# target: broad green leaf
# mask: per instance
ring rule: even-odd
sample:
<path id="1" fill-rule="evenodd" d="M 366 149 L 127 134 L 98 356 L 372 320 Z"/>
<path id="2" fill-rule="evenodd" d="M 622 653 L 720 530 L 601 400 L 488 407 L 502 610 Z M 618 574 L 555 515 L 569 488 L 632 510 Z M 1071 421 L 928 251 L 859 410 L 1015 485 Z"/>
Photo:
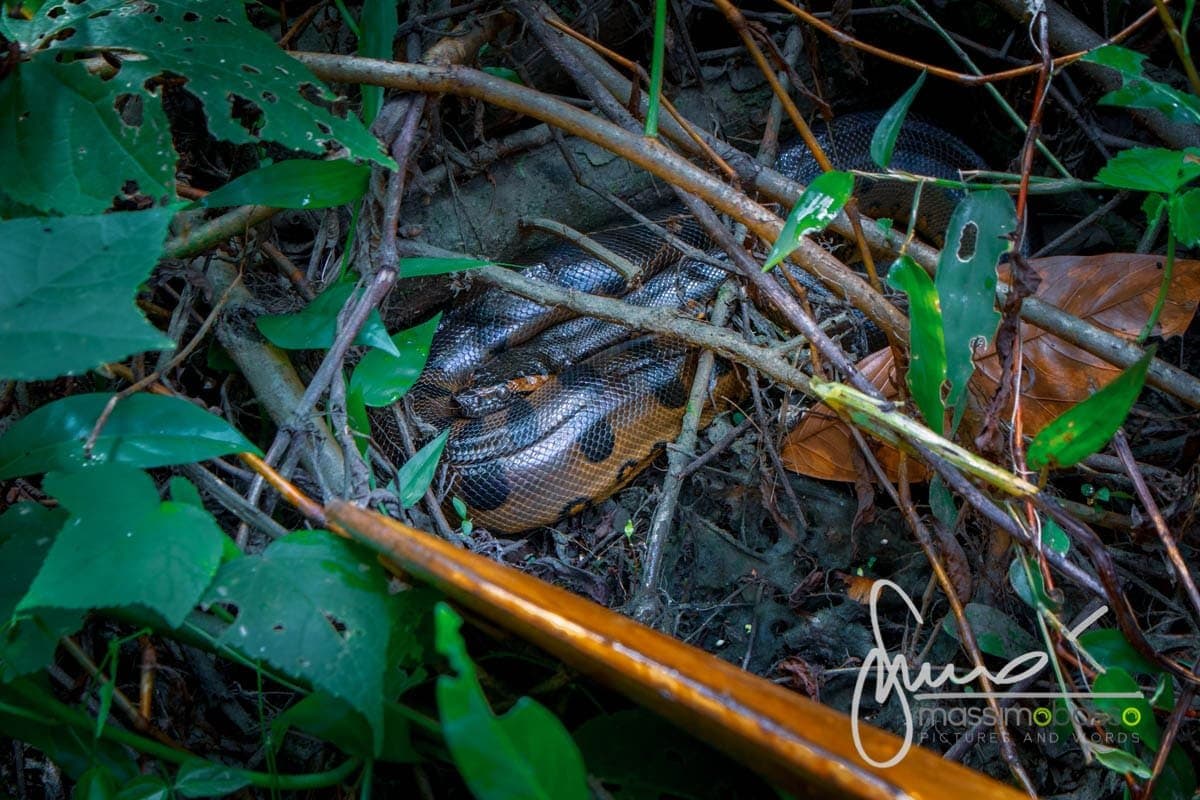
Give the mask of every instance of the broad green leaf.
<path id="1" fill-rule="evenodd" d="M 398 27 L 397 0 L 364 0 L 360 20 L 360 37 L 357 50 L 360 56 L 388 61 L 394 60 L 393 43 Z M 382 105 L 384 91 L 382 87 L 363 84 L 361 88 L 363 102 L 362 119 L 368 126 L 374 121 Z"/>
<path id="2" fill-rule="evenodd" d="M 1192 800 L 1196 792 L 1197 784 L 1195 769 L 1189 754 L 1177 743 L 1172 747 L 1163 770 L 1156 784 L 1154 796 L 1155 800 Z"/>
<path id="3" fill-rule="evenodd" d="M 1149 778 L 1152 773 L 1151 767 L 1133 754 L 1117 748 L 1095 743 L 1091 743 L 1088 748 L 1097 761 L 1109 769 L 1121 774 L 1129 773 L 1142 780 Z"/>
<path id="4" fill-rule="evenodd" d="M 1149 365 L 1156 349 L 1152 345 L 1141 358 L 1110 383 L 1082 402 L 1063 413 L 1039 432 L 1027 450 L 1027 465 L 1036 470 L 1048 465 L 1063 468 L 1070 467 L 1104 447 L 1123 422 L 1142 389 Z"/>
<path id="5" fill-rule="evenodd" d="M 134 302 L 138 286 L 149 274 L 160 254 L 171 212 L 168 208 L 97 216 L 50 219 L 15 219 L 0 224 L 0 378 L 35 380 L 85 372 L 106 362 L 119 360 L 139 351 L 171 348 L 175 344 L 146 321 Z"/>
<path id="6" fill-rule="evenodd" d="M 1081 61 L 1096 63 L 1112 68 L 1122 75 L 1123 86 L 1103 96 L 1098 102 L 1103 105 L 1154 110 L 1159 111 L 1172 120 L 1189 124 L 1200 124 L 1200 99 L 1188 93 L 1180 91 L 1166 84 L 1146 78 L 1143 65 L 1145 55 L 1117 45 L 1105 45 L 1085 55 Z"/>
<path id="7" fill-rule="evenodd" d="M 946 354 L 941 310 L 934 282 L 924 270 L 907 255 L 902 255 L 889 269 L 887 280 L 891 286 L 907 294 L 910 302 L 910 359 L 907 381 L 910 391 L 928 426 L 939 435 L 943 432 L 944 414 L 942 387 L 946 377 Z"/>
<path id="8" fill-rule="evenodd" d="M 387 577 L 371 554 L 324 531 L 301 531 L 271 543 L 260 556 L 248 556 L 223 565 L 204 599 L 206 603 L 232 604 L 237 610 L 236 620 L 222 635 L 220 640 L 252 659 L 259 659 L 347 703 L 364 717 L 371 728 L 374 753 L 379 754 L 384 740 L 383 690 L 390 621 L 397 618 L 397 601 L 387 591 Z"/>
<path id="9" fill-rule="evenodd" d="M 1091 689 L 1094 695 L 1111 694 L 1125 694 L 1129 697 L 1092 697 L 1097 709 L 1109 715 L 1110 726 L 1118 726 L 1137 735 L 1152 750 L 1157 750 L 1162 739 L 1150 704 L 1143 696 L 1137 683 L 1128 672 L 1117 667 L 1111 667 L 1094 678 Z"/>
<path id="10" fill-rule="evenodd" d="M 199 759 L 194 759 L 186 762 L 181 766 L 175 778 L 174 789 L 180 796 L 190 798 L 225 797 L 233 794 L 249 785 L 250 781 L 243 771 L 226 765 Z"/>
<path id="11" fill-rule="evenodd" d="M 72 800 L 115 800 L 120 785 L 119 781 L 106 766 L 101 764 L 89 768 L 79 779 L 72 793 Z"/>
<path id="12" fill-rule="evenodd" d="M 437 649 L 449 662 L 454 674 L 438 677 L 437 700 L 443 735 L 455 763 L 472 794 L 481 800 L 584 800 L 590 797 L 583 762 L 578 749 L 561 723 L 544 707 L 527 697 L 520 698 L 507 713 L 498 718 L 492 711 L 481 689 L 474 664 L 467 653 L 459 630 L 463 621 L 447 604 L 439 603 L 435 611 Z"/>
<path id="13" fill-rule="evenodd" d="M 75 473 L 49 473 L 43 481 L 44 488 L 72 512 L 49 551 L 44 562 L 17 610 L 110 608 L 137 605 L 157 613 L 170 627 L 178 627 L 200 598 L 220 564 L 224 535 L 212 516 L 190 505 L 160 500 L 154 482 L 146 473 L 123 466 L 107 465 Z"/>
<path id="14" fill-rule="evenodd" d="M 1169 196 L 1200 176 L 1200 148 L 1190 147 L 1183 151 L 1160 148 L 1133 148 L 1119 152 L 1097 173 L 1096 180 L 1112 187 L 1159 193 Z"/>
<path id="15" fill-rule="evenodd" d="M 942 318 L 945 346 L 946 376 L 950 386 L 944 403 L 955 410 L 951 429 L 956 428 L 963 410 L 967 384 L 974 371 L 974 351 L 991 340 L 1001 320 L 995 308 L 998 262 L 1011 246 L 1006 236 L 1014 230 L 1016 221 L 1015 208 L 1009 194 L 1002 190 L 988 190 L 969 193 L 955 208 L 948 227 L 946 243 L 940 254 L 935 282 Z"/>
<path id="16" fill-rule="evenodd" d="M 1195 247 L 1200 246 L 1200 189 L 1193 189 L 1181 194 L 1171 195 L 1169 208 L 1171 232 L 1181 244 L 1187 247 Z"/>
<path id="17" fill-rule="evenodd" d="M 346 406 L 347 422 L 355 438 L 356 446 L 362 456 L 366 456 L 370 445 L 371 427 L 371 420 L 360 389 L 351 389 L 346 395 Z"/>
<path id="18" fill-rule="evenodd" d="M 332 345 L 336 335 L 338 315 L 353 293 L 356 298 L 362 296 L 352 281 L 341 281 L 330 286 L 313 300 L 301 311 L 290 314 L 260 316 L 256 321 L 258 329 L 272 344 L 285 349 L 325 349 Z M 396 347 L 388 336 L 378 310 L 373 309 L 355 339 L 355 344 L 379 348 L 393 355 L 397 355 Z"/>
<path id="19" fill-rule="evenodd" d="M 879 167 L 885 169 L 889 167 L 896 142 L 911 105 L 925 80 L 927 73 L 923 70 L 911 87 L 886 112 L 874 130 L 870 145 L 871 158 Z"/>
<path id="20" fill-rule="evenodd" d="M 522 80 L 517 72 L 511 68 L 494 66 L 485 66 L 482 70 L 491 75 L 502 78 L 508 81 L 518 84 L 523 84 Z"/>
<path id="21" fill-rule="evenodd" d="M 317 209 L 342 205 L 358 199 L 365 193 L 371 167 L 342 160 L 327 161 L 304 159 L 294 159 L 270 164 L 245 174 L 205 196 L 198 204 L 207 208 L 240 205 L 259 205 L 293 209 Z"/>
<path id="22" fill-rule="evenodd" d="M 978 603 L 969 603 L 963 608 L 964 614 L 974 633 L 979 648 L 985 653 L 1011 661 L 1027 653 L 1039 652 L 1041 648 L 1033 637 L 1010 617 L 995 607 Z M 958 628 L 952 617 L 948 615 L 943 620 L 943 630 L 956 640 L 960 640 Z"/>
<path id="23" fill-rule="evenodd" d="M 398 273 L 400 278 L 426 277 L 468 270 L 490 265 L 496 262 L 463 257 L 459 258 L 411 257 L 399 259 Z"/>
<path id="24" fill-rule="evenodd" d="M 1045 517 L 1042 521 L 1042 543 L 1052 551 L 1061 555 L 1066 555 L 1070 548 L 1070 540 L 1065 531 L 1052 519 Z"/>
<path id="25" fill-rule="evenodd" d="M 334 744 L 345 753 L 367 759 L 374 758 L 375 749 L 372 730 L 363 716 L 345 702 L 324 692 L 315 692 L 289 708 L 274 719 L 271 726 L 273 743 L 278 747 L 289 727 L 295 727 L 312 736 Z M 396 763 L 414 763 L 424 760 L 412 747 L 410 723 L 395 703 L 384 703 L 384 740 L 378 756 L 379 760 Z"/>
<path id="26" fill-rule="evenodd" d="M 157 206 L 175 200 L 175 154 L 166 117 L 157 98 L 135 97 L 126 87 L 91 76 L 82 63 L 59 63 L 46 56 L 17 64 L 14 73 L 0 82 L 0 153 L 0 185 L 19 189 L 16 199 L 45 213 L 68 214 L 96 214 L 112 208 L 116 199 L 144 194 Z"/>
<path id="27" fill-rule="evenodd" d="M 789 215 L 763 266 L 763 271 L 768 271 L 788 257 L 798 246 L 803 236 L 822 230 L 835 218 L 848 200 L 853 190 L 854 176 L 849 172 L 829 171 L 815 178 L 801 195 Z"/>
<path id="28" fill-rule="evenodd" d="M 52 661 L 59 639 L 76 631 L 82 622 L 83 612 L 50 609 L 36 614 L 16 614 L 16 607 L 31 585 L 67 516 L 61 509 L 48 509 L 31 501 L 13 505 L 0 516 L 0 598 L 0 682 L 11 682 L 14 678 L 40 670 Z"/>
<path id="29" fill-rule="evenodd" d="M 410 508 L 421 499 L 432 482 L 437 467 L 449 435 L 449 428 L 434 439 L 424 445 L 399 470 L 396 478 L 389 488 L 397 494 L 404 508 Z"/>
<path id="30" fill-rule="evenodd" d="M 73 471 L 110 463 L 143 468 L 150 468 L 199 461 L 239 452 L 262 453 L 224 420 L 180 398 L 138 393 L 118 402 L 96 440 L 90 459 L 85 458 L 83 446 L 112 394 L 95 393 L 69 396 L 43 406 L 14 424 L 0 438 L 0 479 L 51 471 Z"/>
<path id="31" fill-rule="evenodd" d="M 146 102 L 157 102 L 152 80 L 168 73 L 186 80 L 185 88 L 204 105 L 210 132 L 217 138 L 237 143 L 273 141 L 297 151 L 321 154 L 340 143 L 356 158 L 370 159 L 390 168 L 396 166 L 356 117 L 338 117 L 327 108 L 337 97 L 298 62 L 287 55 L 265 34 L 247 21 L 243 4 L 212 0 L 161 0 L 143 4 L 102 0 L 56 1 L 45 3 L 28 26 L 13 26 L 23 41 L 50 50 L 46 57 L 80 51 L 115 50 L 137 57 L 123 57 L 117 75 L 109 79 L 115 90 L 138 95 Z"/>
<path id="32" fill-rule="evenodd" d="M 432 340 L 441 319 L 440 313 L 426 322 L 397 333 L 391 337 L 398 355 L 393 355 L 377 350 L 368 351 L 353 370 L 350 385 L 350 392 L 360 391 L 364 404 L 373 407 L 384 407 L 400 400 L 417 380 L 423 370 L 428 357 Z"/>
<path id="33" fill-rule="evenodd" d="M 1118 629 L 1093 629 L 1085 632 L 1078 637 L 1079 644 L 1090 656 L 1103 666 L 1119 668 L 1131 674 L 1141 674 L 1157 675 L 1161 673 L 1160 669 L 1133 648 Z"/>
<path id="34" fill-rule="evenodd" d="M 142 775 L 123 785 L 116 795 L 116 800 L 170 800 L 170 785 L 157 775 Z"/>
<path id="35" fill-rule="evenodd" d="M 1061 605 L 1060 601 L 1050 595 L 1046 588 L 1043 576 L 1036 562 L 1029 558 L 1019 550 L 1010 565 L 1008 572 L 1009 581 L 1018 597 L 1032 608 L 1057 611 Z"/>

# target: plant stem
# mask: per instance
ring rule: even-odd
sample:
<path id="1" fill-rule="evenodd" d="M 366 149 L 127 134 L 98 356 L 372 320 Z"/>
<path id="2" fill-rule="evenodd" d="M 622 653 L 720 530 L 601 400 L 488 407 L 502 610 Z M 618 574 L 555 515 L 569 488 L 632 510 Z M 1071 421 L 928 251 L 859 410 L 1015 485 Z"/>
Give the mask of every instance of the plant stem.
<path id="1" fill-rule="evenodd" d="M 658 137 L 658 120 L 660 101 L 662 90 L 665 47 L 665 31 L 667 11 L 667 0 L 656 0 L 653 46 L 648 104 L 645 122 L 645 136 L 650 137 Z"/>
<path id="2" fill-rule="evenodd" d="M 1146 325 L 1138 336 L 1137 342 L 1140 346 L 1151 334 L 1158 321 L 1161 312 L 1164 306 L 1168 291 L 1172 280 L 1175 257 L 1176 241 L 1173 231 L 1173 227 L 1169 220 L 1168 230 L 1167 250 L 1163 276 L 1159 291 L 1153 308 Z"/>

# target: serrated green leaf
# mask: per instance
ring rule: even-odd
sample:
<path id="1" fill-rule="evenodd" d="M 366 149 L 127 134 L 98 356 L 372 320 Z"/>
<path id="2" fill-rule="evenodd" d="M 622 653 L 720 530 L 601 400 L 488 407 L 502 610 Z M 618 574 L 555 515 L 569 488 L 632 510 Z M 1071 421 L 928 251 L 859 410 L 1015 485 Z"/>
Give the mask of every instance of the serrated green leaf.
<path id="1" fill-rule="evenodd" d="M 398 27 L 397 0 L 364 0 L 361 15 L 358 54 L 364 57 L 391 61 L 394 57 L 393 44 Z M 384 87 L 362 84 L 361 89 L 363 101 L 362 116 L 364 122 L 369 125 L 374 121 L 382 104 Z"/>
<path id="2" fill-rule="evenodd" d="M 1169 208 L 1171 232 L 1181 244 L 1187 247 L 1195 247 L 1200 246 L 1200 189 L 1193 189 L 1183 193 L 1171 196 Z"/>
<path id="3" fill-rule="evenodd" d="M 55 540 L 29 590 L 18 605 L 18 610 L 111 608 L 137 605 L 157 613 L 171 628 L 181 625 L 217 571 L 225 535 L 210 515 L 191 506 L 160 500 L 153 480 L 144 472 L 117 465 L 107 465 L 71 474 L 53 472 L 44 477 L 43 486 L 73 513 Z M 138 575 L 138 581 L 129 580 L 129 575 Z"/>
<path id="4" fill-rule="evenodd" d="M 888 169 L 897 139 L 912 103 L 923 84 L 927 74 L 923 70 L 911 87 L 885 113 L 873 132 L 870 147 L 871 158 L 880 168 Z"/>
<path id="5" fill-rule="evenodd" d="M 17 63 L 15 73 L 0 82 L 0 153 L 0 186 L 19 187 L 19 201 L 48 214 L 96 214 L 111 208 L 118 198 L 144 194 L 157 206 L 173 201 L 176 157 L 167 121 L 158 100 L 139 96 L 130 101 L 127 88 L 91 76 L 82 63 L 58 63 L 48 56 Z"/>
<path id="6" fill-rule="evenodd" d="M 115 800 L 170 800 L 170 785 L 157 775 L 141 775 L 121 787 L 116 796 Z"/>
<path id="7" fill-rule="evenodd" d="M 57 53 L 116 50 L 139 58 L 123 58 L 117 75 L 109 79 L 115 90 L 144 96 L 149 103 L 158 100 L 147 86 L 166 73 L 185 78 L 185 88 L 204 105 L 210 131 L 216 138 L 238 143 L 276 142 L 294 150 L 322 154 L 330 147 L 341 143 L 354 157 L 373 160 L 392 169 L 396 166 L 357 118 L 337 116 L 326 107 L 338 97 L 246 19 L 244 5 L 216 0 L 157 0 L 153 4 L 104 0 L 55 1 L 46 3 L 30 23 L 19 31 L 22 40 Z"/>
<path id="8" fill-rule="evenodd" d="M 1084 401 L 1064 412 L 1039 432 L 1027 450 L 1027 464 L 1036 471 L 1044 466 L 1070 467 L 1104 447 L 1120 426 L 1143 388 L 1148 367 L 1154 356 L 1155 346 L 1150 346 L 1142 358 L 1121 373 L 1118 377 Z"/>
<path id="9" fill-rule="evenodd" d="M 244 771 L 213 762 L 197 759 L 186 761 L 180 768 L 174 782 L 174 790 L 181 796 L 191 798 L 218 797 L 228 796 L 251 784 Z"/>
<path id="10" fill-rule="evenodd" d="M 946 375 L 949 386 L 945 400 L 946 405 L 955 410 L 951 428 L 956 428 L 965 406 L 964 400 L 968 382 L 973 373 L 975 349 L 991 340 L 1000 322 L 1000 314 L 995 308 L 998 260 L 1010 249 L 1011 242 L 1005 237 L 1015 229 L 1016 213 L 1011 197 L 1004 190 L 986 190 L 969 193 L 955 208 L 948 227 L 946 243 L 941 251 L 935 280 L 945 342 Z"/>
<path id="11" fill-rule="evenodd" d="M 1161 741 L 1161 735 L 1150 704 L 1143 696 L 1137 683 L 1127 671 L 1117 667 L 1109 667 L 1106 671 L 1096 676 L 1092 682 L 1093 695 L 1124 694 L 1129 697 L 1110 697 L 1096 696 L 1092 698 L 1097 708 L 1109 716 L 1109 725 L 1116 726 L 1135 734 L 1152 750 L 1157 750 Z"/>
<path id="12" fill-rule="evenodd" d="M 76 374 L 144 350 L 172 348 L 175 344 L 146 321 L 134 303 L 138 285 L 149 275 L 161 251 L 171 213 L 168 208 L 88 217 L 69 217 L 54 219 L 19 219 L 0 222 L 0 372 L 0 377 L 22 380 L 46 379 L 68 374 Z"/>
<path id="13" fill-rule="evenodd" d="M 417 380 L 424 368 L 429 354 L 431 342 L 442 317 L 440 312 L 428 321 L 390 336 L 398 355 L 390 355 L 379 350 L 373 350 L 365 354 L 353 371 L 350 384 L 350 393 L 359 392 L 365 405 L 373 407 L 384 407 L 400 400 Z"/>
<path id="14" fill-rule="evenodd" d="M 789 214 L 786 221 L 763 266 L 763 272 L 768 271 L 788 257 L 799 245 L 804 235 L 822 230 L 835 218 L 848 200 L 853 190 L 854 176 L 849 172 L 829 171 L 815 178 L 804 191 Z"/>
<path id="15" fill-rule="evenodd" d="M 1078 637 L 1079 644 L 1090 656 L 1103 666 L 1120 668 L 1131 674 L 1140 673 L 1154 675 L 1161 674 L 1161 670 L 1132 647 L 1119 629 L 1093 629 L 1085 632 Z"/>
<path id="16" fill-rule="evenodd" d="M 205 196 L 198 204 L 208 208 L 241 205 L 259 205 L 293 209 L 317 209 L 338 206 L 355 201 L 365 193 L 371 167 L 342 160 L 327 161 L 304 159 L 294 159 L 273 163 L 245 174 Z"/>
<path id="17" fill-rule="evenodd" d="M 449 428 L 417 451 L 399 470 L 396 479 L 388 487 L 398 496 L 403 507 L 410 508 L 421 499 L 432 482 L 435 472 L 448 438 Z"/>
<path id="18" fill-rule="evenodd" d="M 973 631 L 980 650 L 988 654 L 1012 661 L 1028 653 L 1039 652 L 1040 648 L 1034 638 L 1010 617 L 994 607 L 978 603 L 968 603 L 963 609 L 964 614 Z M 957 625 L 951 616 L 946 616 L 943 620 L 943 630 L 957 641 L 961 641 Z"/>
<path id="19" fill-rule="evenodd" d="M 587 786 L 584 765 L 578 749 L 561 723 L 545 708 L 529 698 L 521 698 L 505 715 L 498 717 L 492 712 L 480 687 L 475 667 L 467 653 L 459 629 L 463 620 L 447 605 L 440 602 L 435 611 L 437 651 L 447 658 L 455 675 L 444 675 L 438 678 L 437 699 L 443 735 L 456 765 L 473 795 L 483 800 L 583 800 L 591 796 Z"/>
<path id="20" fill-rule="evenodd" d="M 69 396 L 43 406 L 11 426 L 0 438 L 0 479 L 51 471 L 73 471 L 108 464 L 147 468 L 199 461 L 239 452 L 262 453 L 229 423 L 183 399 L 142 393 L 131 395 L 118 403 L 97 438 L 90 459 L 84 459 L 83 446 L 112 394 L 94 393 Z"/>
<path id="21" fill-rule="evenodd" d="M 1190 147 L 1183 151 L 1160 148 L 1147 148 L 1139 147 L 1121 151 L 1111 158 L 1095 177 L 1097 181 L 1113 187 L 1170 195 L 1200 176 L 1200 148 Z"/>
<path id="22" fill-rule="evenodd" d="M 1080 60 L 1100 64 L 1111 68 L 1122 74 L 1123 86 L 1103 96 L 1098 102 L 1102 105 L 1157 110 L 1172 120 L 1188 124 L 1200 124 L 1200 98 L 1178 90 L 1168 85 L 1145 77 L 1143 63 L 1146 55 L 1115 45 L 1106 45 L 1087 54 Z"/>
<path id="23" fill-rule="evenodd" d="M 401 279 L 433 276 L 468 270 L 491 265 L 496 262 L 469 258 L 409 257 L 399 259 L 398 274 Z"/>
<path id="24" fill-rule="evenodd" d="M 336 336 L 338 315 L 353 293 L 357 299 L 361 295 L 353 281 L 342 281 L 332 285 L 315 298 L 301 311 L 290 314 L 259 316 L 256 321 L 258 329 L 272 344 L 285 349 L 323 349 L 331 346 Z M 355 339 L 355 344 L 379 348 L 393 355 L 397 355 L 396 347 L 388 336 L 377 308 L 373 309 Z"/>
<path id="25" fill-rule="evenodd" d="M 271 543 L 260 556 L 248 556 L 223 565 L 206 596 L 205 603 L 233 604 L 238 618 L 222 635 L 220 640 L 252 659 L 262 660 L 293 677 L 341 699 L 364 716 L 372 731 L 374 752 L 378 755 L 384 740 L 383 686 L 390 625 L 380 622 L 397 618 L 397 601 L 387 593 L 387 577 L 371 554 L 324 531 L 301 531 Z"/>
<path id="26" fill-rule="evenodd" d="M 34 614 L 16 614 L 17 606 L 38 573 L 67 516 L 61 509 L 49 509 L 32 501 L 13 505 L 0 516 L 0 570 L 0 682 L 5 683 L 43 668 L 52 661 L 59 639 L 76 631 L 82 623 L 83 611 L 48 610 Z"/>
<path id="27" fill-rule="evenodd" d="M 933 280 L 910 256 L 902 255 L 889 269 L 887 279 L 889 285 L 907 294 L 910 302 L 910 359 L 907 381 L 910 391 L 928 426 L 939 435 L 944 431 L 944 408 L 942 387 L 946 377 L 946 355 L 941 307 Z"/>

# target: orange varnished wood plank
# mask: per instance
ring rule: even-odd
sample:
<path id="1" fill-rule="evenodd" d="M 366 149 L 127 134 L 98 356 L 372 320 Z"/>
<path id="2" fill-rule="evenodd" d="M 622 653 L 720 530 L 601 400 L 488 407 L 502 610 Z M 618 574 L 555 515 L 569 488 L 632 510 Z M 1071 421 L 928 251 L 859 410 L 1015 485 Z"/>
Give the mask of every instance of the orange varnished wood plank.
<path id="1" fill-rule="evenodd" d="M 974 800 L 1014 800 L 1025 794 L 915 745 L 900 764 L 888 769 L 875 768 L 859 757 L 852 739 L 850 717 L 768 682 L 718 658 L 543 581 L 454 546 L 444 540 L 347 503 L 336 502 L 326 507 L 326 517 L 415 577 L 434 585 L 457 603 L 536 644 L 577 669 L 618 690 L 732 756 L 799 797 L 912 798 L 970 798 Z M 862 723 L 859 732 L 867 752 L 884 761 L 899 750 L 900 738 Z"/>

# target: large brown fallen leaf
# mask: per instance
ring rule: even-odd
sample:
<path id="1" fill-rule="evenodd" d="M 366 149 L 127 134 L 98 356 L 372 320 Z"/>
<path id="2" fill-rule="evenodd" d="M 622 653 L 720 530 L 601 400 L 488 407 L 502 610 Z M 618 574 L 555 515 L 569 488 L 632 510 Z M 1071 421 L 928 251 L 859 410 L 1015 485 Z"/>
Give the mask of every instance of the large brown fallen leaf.
<path id="1" fill-rule="evenodd" d="M 1108 254 L 1089 256 L 1064 256 L 1031 260 L 1031 265 L 1042 277 L 1038 298 L 1112 333 L 1130 339 L 1135 338 L 1149 317 L 1161 283 L 1163 257 L 1137 254 Z M 1023 346 L 1022 417 L 1025 434 L 1033 435 L 1060 414 L 1118 376 L 1122 370 L 1033 325 L 1021 323 Z M 786 467 L 802 474 L 825 480 L 853 481 L 856 476 L 851 455 L 855 446 L 846 427 L 827 406 L 818 403 L 787 436 L 780 454 Z M 1167 338 L 1182 334 L 1195 315 L 1200 297 L 1200 260 L 1176 260 L 1174 277 L 1155 334 Z M 970 383 L 966 428 L 971 429 L 985 403 L 997 391 L 1000 374 L 1000 358 L 991 347 L 976 358 L 977 369 Z M 889 398 L 897 396 L 899 382 L 890 348 L 866 356 L 857 366 Z M 890 477 L 895 477 L 899 454 L 891 448 L 880 444 L 875 451 Z M 910 478 L 919 479 L 923 472 L 910 470 Z"/>

